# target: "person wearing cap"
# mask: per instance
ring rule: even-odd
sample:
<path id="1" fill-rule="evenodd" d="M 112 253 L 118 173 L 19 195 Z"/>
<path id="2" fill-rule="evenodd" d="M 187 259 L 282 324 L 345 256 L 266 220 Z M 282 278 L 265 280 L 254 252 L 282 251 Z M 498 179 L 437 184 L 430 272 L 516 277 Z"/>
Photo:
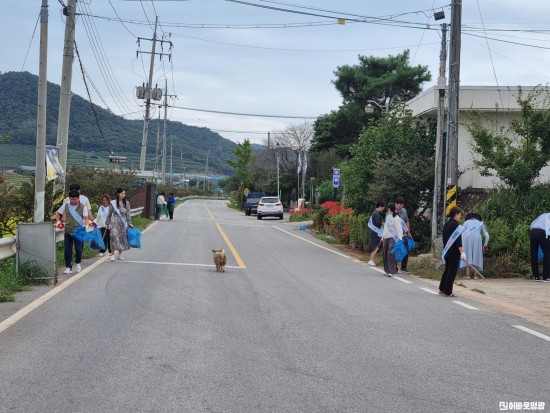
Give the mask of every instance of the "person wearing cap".
<path id="1" fill-rule="evenodd" d="M 410 228 L 410 224 L 407 211 L 404 207 L 405 201 L 403 197 L 399 196 L 395 199 L 396 213 L 401 219 L 403 230 L 403 238 L 405 245 L 408 250 L 408 238 L 412 238 L 412 236 Z M 400 273 L 408 273 L 407 267 L 408 261 L 408 254 L 401 260 L 401 268 Z"/>
<path id="2" fill-rule="evenodd" d="M 461 269 L 465 269 L 465 278 L 475 278 L 475 276 L 470 274 L 470 267 L 468 263 L 475 267 L 479 271 L 483 271 L 483 252 L 488 251 L 489 234 L 484 224 L 481 217 L 478 213 L 472 212 L 466 215 L 464 225 L 463 223 L 464 230 L 462 237 L 462 242 L 467 259 L 467 264 L 465 261 L 461 261 L 460 266 Z M 484 237 L 484 241 L 482 244 L 482 232 Z"/>
<path id="3" fill-rule="evenodd" d="M 530 259 L 533 276 L 536 281 L 550 282 L 550 213 L 544 213 L 540 215 L 531 223 L 529 235 L 530 241 Z M 542 251 L 543 255 L 543 275 L 541 281 L 538 262 L 538 253 L 539 247 Z"/>

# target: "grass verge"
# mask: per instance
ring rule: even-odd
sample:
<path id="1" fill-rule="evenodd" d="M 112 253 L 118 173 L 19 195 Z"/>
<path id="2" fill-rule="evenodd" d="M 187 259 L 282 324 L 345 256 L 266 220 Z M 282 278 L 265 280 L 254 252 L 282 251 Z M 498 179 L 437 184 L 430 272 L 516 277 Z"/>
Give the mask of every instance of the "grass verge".
<path id="1" fill-rule="evenodd" d="M 13 258 L 0 261 L 0 302 L 12 301 L 16 300 L 15 299 L 14 293 L 22 291 L 30 289 L 28 286 L 24 285 L 22 279 L 17 276 L 15 269 L 15 262 Z"/>

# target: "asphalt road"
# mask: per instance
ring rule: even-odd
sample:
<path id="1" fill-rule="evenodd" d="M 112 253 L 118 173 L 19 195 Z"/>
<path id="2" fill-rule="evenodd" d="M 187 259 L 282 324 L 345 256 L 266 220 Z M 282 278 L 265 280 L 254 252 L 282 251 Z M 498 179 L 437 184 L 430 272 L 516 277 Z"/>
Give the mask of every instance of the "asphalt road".
<path id="1" fill-rule="evenodd" d="M 515 317 L 491 311 L 474 302 L 438 296 L 432 286 L 409 276 L 389 278 L 311 236 L 292 223 L 266 218 L 261 221 L 225 207 L 222 201 L 189 201 L 176 209 L 174 221 L 161 220 L 144 232 L 142 249 L 126 253 L 126 262 L 103 262 L 83 272 L 83 276 L 0 333 L 0 412 L 503 412 L 503 402 L 542 403 L 550 410 L 550 331 Z M 224 247 L 229 258 L 225 274 L 215 272 L 211 250 Z"/>

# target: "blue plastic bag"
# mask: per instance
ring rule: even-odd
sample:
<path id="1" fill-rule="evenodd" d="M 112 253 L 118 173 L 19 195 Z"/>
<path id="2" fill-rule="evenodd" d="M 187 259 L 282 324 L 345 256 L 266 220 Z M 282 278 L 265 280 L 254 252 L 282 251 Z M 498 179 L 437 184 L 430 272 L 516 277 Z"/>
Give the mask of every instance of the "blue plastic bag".
<path id="1" fill-rule="evenodd" d="M 409 252 L 413 250 L 415 247 L 416 246 L 414 240 L 413 241 L 412 237 L 406 237 L 406 245 L 407 249 Z"/>
<path id="2" fill-rule="evenodd" d="M 89 233 L 90 235 L 90 243 L 89 247 L 92 249 L 102 250 L 106 250 L 106 247 L 102 236 L 100 230 L 96 227 Z"/>
<path id="3" fill-rule="evenodd" d="M 544 257 L 543 251 L 542 250 L 540 246 L 539 245 L 538 252 L 538 262 L 542 262 Z"/>
<path id="4" fill-rule="evenodd" d="M 79 226 L 72 232 L 74 233 L 70 234 L 72 237 L 77 239 L 83 242 L 87 242 L 91 239 L 90 232 L 89 234 L 83 226 Z"/>
<path id="5" fill-rule="evenodd" d="M 127 228 L 127 232 L 128 246 L 132 248 L 141 248 L 141 231 L 134 227 Z"/>
<path id="6" fill-rule="evenodd" d="M 408 253 L 404 240 L 400 240 L 392 247 L 391 251 L 394 255 L 397 262 L 402 261 L 402 260 Z"/>

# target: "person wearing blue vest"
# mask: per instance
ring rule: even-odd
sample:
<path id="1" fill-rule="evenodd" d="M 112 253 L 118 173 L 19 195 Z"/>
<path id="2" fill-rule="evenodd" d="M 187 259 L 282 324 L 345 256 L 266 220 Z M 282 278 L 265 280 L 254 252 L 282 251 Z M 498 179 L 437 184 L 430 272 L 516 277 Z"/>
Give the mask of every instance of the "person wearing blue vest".
<path id="1" fill-rule="evenodd" d="M 462 243 L 462 234 L 464 227 L 458 223 L 461 218 L 462 208 L 455 206 L 450 209 L 448 221 L 444 224 L 442 234 L 444 247 L 442 255 L 442 259 L 445 264 L 445 269 L 440 282 L 439 289 L 439 294 L 451 297 L 456 297 L 453 293 L 453 286 L 458 270 L 460 260 L 466 261 L 466 255 Z"/>
<path id="2" fill-rule="evenodd" d="M 75 255 L 76 272 L 81 272 L 81 265 L 83 246 L 83 242 L 72 236 L 78 226 L 87 227 L 89 222 L 89 215 L 88 208 L 84 204 L 80 202 L 80 196 L 78 190 L 71 190 L 69 193 L 69 202 L 62 205 L 56 212 L 57 225 L 63 222 L 65 231 L 64 238 L 64 258 L 66 267 L 64 274 L 72 274 L 72 251 L 74 245 Z"/>
<path id="3" fill-rule="evenodd" d="M 550 213 L 544 213 L 540 215 L 531 223 L 529 235 L 530 241 L 530 259 L 532 272 L 535 281 L 550 282 Z M 538 253 L 539 247 L 542 251 L 543 255 L 543 275 L 541 281 L 538 262 Z"/>

